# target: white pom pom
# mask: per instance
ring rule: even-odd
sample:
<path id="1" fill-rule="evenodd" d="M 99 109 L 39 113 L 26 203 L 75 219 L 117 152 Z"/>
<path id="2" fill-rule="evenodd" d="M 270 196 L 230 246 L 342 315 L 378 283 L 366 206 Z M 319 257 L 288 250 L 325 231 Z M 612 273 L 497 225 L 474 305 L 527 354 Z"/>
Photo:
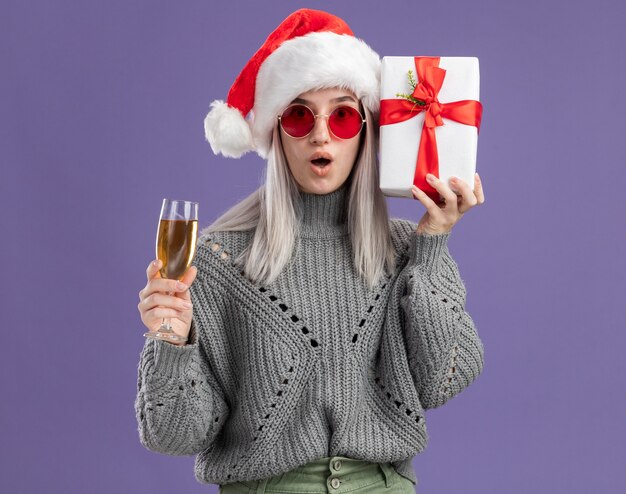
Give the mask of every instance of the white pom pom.
<path id="1" fill-rule="evenodd" d="M 254 146 L 250 127 L 239 110 L 231 107 L 222 100 L 217 100 L 211 103 L 211 109 L 204 120 L 205 136 L 215 154 L 221 153 L 226 157 L 238 158 L 248 152 L 254 150 Z"/>

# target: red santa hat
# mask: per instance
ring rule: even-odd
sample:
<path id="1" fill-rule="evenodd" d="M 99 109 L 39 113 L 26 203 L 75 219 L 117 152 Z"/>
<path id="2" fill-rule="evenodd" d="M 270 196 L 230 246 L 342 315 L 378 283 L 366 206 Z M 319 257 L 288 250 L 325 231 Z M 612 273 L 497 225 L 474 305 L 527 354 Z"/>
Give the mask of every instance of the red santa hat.
<path id="1" fill-rule="evenodd" d="M 204 121 L 205 135 L 214 153 L 236 158 L 254 149 L 262 158 L 267 158 L 271 144 L 271 136 L 279 114 L 297 96 L 310 90 L 337 87 L 351 90 L 374 115 L 378 115 L 379 105 L 380 57 L 365 42 L 355 37 L 347 24 L 340 18 L 320 10 L 300 9 L 288 16 L 270 35 L 245 66 L 231 87 L 225 102 L 221 100 L 213 101 L 209 112 Z"/>

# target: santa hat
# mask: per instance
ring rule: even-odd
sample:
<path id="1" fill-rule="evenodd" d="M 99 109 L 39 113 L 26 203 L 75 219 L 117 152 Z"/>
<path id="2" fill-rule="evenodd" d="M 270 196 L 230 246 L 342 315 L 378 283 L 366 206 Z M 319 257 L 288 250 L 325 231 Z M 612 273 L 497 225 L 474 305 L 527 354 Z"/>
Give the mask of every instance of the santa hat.
<path id="1" fill-rule="evenodd" d="M 290 15 L 275 29 L 245 66 L 230 89 L 226 101 L 218 100 L 212 102 L 210 111 L 204 121 L 205 135 L 214 153 L 235 158 L 253 150 L 266 159 L 270 148 L 273 129 L 277 122 L 277 115 L 299 95 L 310 90 L 337 87 L 351 90 L 374 115 L 378 115 L 379 103 L 380 57 L 366 43 L 355 37 L 347 24 L 340 18 L 320 10 L 300 9 Z"/>

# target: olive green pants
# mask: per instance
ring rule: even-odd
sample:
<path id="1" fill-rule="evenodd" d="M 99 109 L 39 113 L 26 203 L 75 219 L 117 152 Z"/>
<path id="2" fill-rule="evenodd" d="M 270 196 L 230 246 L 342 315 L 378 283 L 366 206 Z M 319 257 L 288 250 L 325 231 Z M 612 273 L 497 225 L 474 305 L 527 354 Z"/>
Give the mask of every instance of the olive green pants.
<path id="1" fill-rule="evenodd" d="M 363 494 L 377 493 L 392 494 L 415 494 L 415 487 L 412 481 L 398 474 L 390 463 L 375 463 L 338 456 L 320 459 L 280 475 L 271 478 L 254 481 L 244 481 L 220 485 L 219 492 L 225 494 L 259 494 L 270 493 L 293 494 L 339 494 L 351 492 Z"/>

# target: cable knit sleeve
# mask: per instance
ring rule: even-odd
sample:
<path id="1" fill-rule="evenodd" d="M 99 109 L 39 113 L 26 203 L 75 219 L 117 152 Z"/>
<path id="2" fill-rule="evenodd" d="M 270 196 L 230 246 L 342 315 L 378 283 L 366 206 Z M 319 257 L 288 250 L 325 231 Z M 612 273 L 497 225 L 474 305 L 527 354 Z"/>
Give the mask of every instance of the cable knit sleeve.
<path id="1" fill-rule="evenodd" d="M 404 227 L 408 249 L 408 260 L 400 277 L 406 285 L 406 292 L 401 298 L 401 305 L 405 315 L 405 328 L 409 365 L 424 409 L 434 408 L 442 405 L 472 383 L 482 371 L 484 350 L 472 319 L 465 310 L 466 290 L 457 265 L 450 255 L 447 245 L 450 233 L 433 235 L 415 233 L 416 224 L 405 222 Z"/>
<path id="2" fill-rule="evenodd" d="M 138 369 L 138 386 L 135 404 L 135 410 L 141 444 L 149 450 L 170 455 L 190 455 L 197 454 L 209 447 L 224 422 L 227 412 L 227 408 L 216 381 L 209 367 L 207 357 L 193 321 L 189 344 L 185 346 L 176 346 L 160 340 L 146 339 L 140 358 Z"/>

